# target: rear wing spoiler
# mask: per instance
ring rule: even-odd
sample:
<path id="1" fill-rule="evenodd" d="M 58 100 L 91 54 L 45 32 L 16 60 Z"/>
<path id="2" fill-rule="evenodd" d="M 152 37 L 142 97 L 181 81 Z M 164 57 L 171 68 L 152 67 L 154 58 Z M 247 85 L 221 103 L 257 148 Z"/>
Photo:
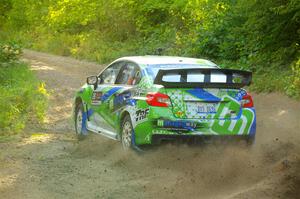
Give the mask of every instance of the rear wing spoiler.
<path id="1" fill-rule="evenodd" d="M 154 80 L 154 84 L 158 84 L 162 85 L 167 88 L 241 88 L 250 85 L 252 80 L 252 72 L 248 71 L 232 69 L 205 68 L 194 68 L 192 69 L 160 69 L 156 76 Z M 172 80 L 168 82 L 168 75 Z M 190 80 L 189 76 L 193 76 L 192 80 Z M 173 80 L 177 78 L 180 80 Z M 172 78 L 172 76 L 176 78 Z"/>

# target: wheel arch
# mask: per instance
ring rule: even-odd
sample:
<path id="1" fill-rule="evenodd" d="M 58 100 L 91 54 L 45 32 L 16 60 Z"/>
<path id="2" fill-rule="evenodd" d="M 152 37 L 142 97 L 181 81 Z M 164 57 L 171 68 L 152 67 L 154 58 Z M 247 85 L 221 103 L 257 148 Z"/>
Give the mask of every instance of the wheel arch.
<path id="1" fill-rule="evenodd" d="M 121 133 L 122 123 L 125 117 L 128 115 L 131 121 L 131 122 L 133 126 L 132 118 L 129 111 L 125 109 L 126 110 L 124 110 L 120 113 L 119 122 L 119 131 L 117 132 Z M 133 127 L 134 129 L 134 126 Z"/>
<path id="2" fill-rule="evenodd" d="M 121 126 L 123 119 L 127 116 L 125 115 L 129 115 L 130 119 L 131 118 L 129 112 L 126 110 L 124 110 L 120 115 L 120 122 L 119 120 Z"/>
<path id="3" fill-rule="evenodd" d="M 80 104 L 84 105 L 83 106 L 83 110 L 86 112 L 88 108 L 87 105 L 87 103 L 83 100 L 81 96 L 77 96 L 75 99 L 74 110 L 76 110 L 76 107 Z"/>
<path id="4" fill-rule="evenodd" d="M 83 102 L 82 98 L 79 96 L 77 96 L 75 100 L 75 107 L 76 107 L 81 103 Z"/>
<path id="5" fill-rule="evenodd" d="M 75 120 L 75 116 L 78 105 L 82 104 L 83 110 L 84 111 L 86 111 L 86 107 L 83 100 L 81 96 L 76 96 L 75 101 L 74 99 L 73 110 L 73 116 Z"/>

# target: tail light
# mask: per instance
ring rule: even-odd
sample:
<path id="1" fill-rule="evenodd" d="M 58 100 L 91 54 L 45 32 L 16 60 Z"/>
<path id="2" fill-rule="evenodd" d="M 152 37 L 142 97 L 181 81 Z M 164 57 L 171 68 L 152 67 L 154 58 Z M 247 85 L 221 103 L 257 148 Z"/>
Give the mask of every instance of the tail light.
<path id="1" fill-rule="evenodd" d="M 150 106 L 167 107 L 171 105 L 171 102 L 169 96 L 161 93 L 148 93 L 146 97 L 147 98 L 146 101 Z"/>
<path id="2" fill-rule="evenodd" d="M 254 106 L 253 101 L 251 95 L 249 95 L 248 93 L 244 96 L 243 97 L 241 101 L 241 106 L 244 108 L 250 108 Z"/>

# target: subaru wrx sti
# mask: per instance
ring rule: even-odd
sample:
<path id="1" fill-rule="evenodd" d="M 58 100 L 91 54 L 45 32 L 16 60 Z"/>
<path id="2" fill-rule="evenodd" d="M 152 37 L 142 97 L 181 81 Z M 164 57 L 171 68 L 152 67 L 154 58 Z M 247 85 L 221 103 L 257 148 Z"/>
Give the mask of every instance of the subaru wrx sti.
<path id="1" fill-rule="evenodd" d="M 177 57 L 155 56 L 137 56 L 117 59 L 106 67 L 100 74 L 88 77 L 87 82 L 76 94 L 74 105 L 74 120 L 76 133 L 79 137 L 83 137 L 90 131 L 116 140 L 120 140 L 124 148 L 139 147 L 137 146 L 158 143 L 164 140 L 177 139 L 189 139 L 211 137 L 238 137 L 253 143 L 256 131 L 256 116 L 252 98 L 242 87 L 250 85 L 252 76 L 252 72 L 232 69 L 221 69 L 211 61 L 200 59 Z"/>

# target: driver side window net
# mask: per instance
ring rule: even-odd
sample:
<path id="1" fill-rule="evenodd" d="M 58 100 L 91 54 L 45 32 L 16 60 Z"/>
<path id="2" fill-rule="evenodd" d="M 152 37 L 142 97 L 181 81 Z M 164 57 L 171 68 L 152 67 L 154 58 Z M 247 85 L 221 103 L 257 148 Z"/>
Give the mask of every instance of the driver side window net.
<path id="1" fill-rule="evenodd" d="M 134 85 L 138 84 L 141 78 L 141 74 L 139 69 L 138 66 L 135 65 L 131 63 L 128 63 L 122 70 L 116 82 L 116 84 Z"/>

